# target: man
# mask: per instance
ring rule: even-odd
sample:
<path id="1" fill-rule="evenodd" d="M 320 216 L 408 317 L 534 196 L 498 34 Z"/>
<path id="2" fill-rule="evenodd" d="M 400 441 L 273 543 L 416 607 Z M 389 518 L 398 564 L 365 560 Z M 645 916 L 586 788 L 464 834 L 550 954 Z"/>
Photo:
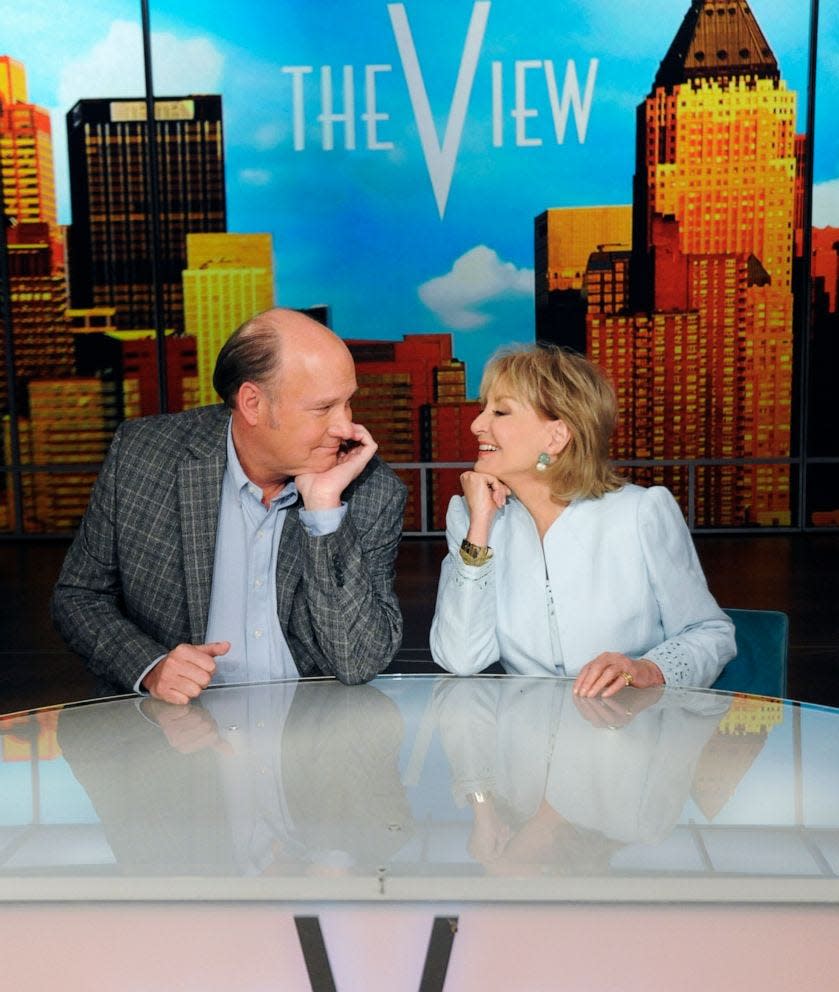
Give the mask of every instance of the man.
<path id="1" fill-rule="evenodd" d="M 353 361 L 344 343 L 332 332 L 298 312 L 276 309 L 255 316 L 231 336 L 218 355 L 213 384 L 226 405 L 123 423 L 117 431 L 78 532 L 65 561 L 53 597 L 53 617 L 60 632 L 93 672 L 118 691 L 139 691 L 168 702 L 185 703 L 212 683 L 243 682 L 324 673 L 349 684 L 367 681 L 389 664 L 401 641 L 402 621 L 393 587 L 394 562 L 401 530 L 406 489 L 375 455 L 377 445 L 365 427 L 353 423 L 350 404 L 357 387 Z"/>

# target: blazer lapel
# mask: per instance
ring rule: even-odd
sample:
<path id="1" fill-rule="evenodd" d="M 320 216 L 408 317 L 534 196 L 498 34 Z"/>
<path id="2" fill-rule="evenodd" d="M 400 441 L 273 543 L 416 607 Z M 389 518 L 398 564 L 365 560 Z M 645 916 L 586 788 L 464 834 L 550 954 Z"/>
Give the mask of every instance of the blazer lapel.
<path id="1" fill-rule="evenodd" d="M 276 575 L 276 593 L 278 618 L 285 631 L 292 605 L 295 591 L 302 575 L 303 567 L 300 534 L 301 524 L 299 520 L 297 505 L 289 509 L 284 523 L 278 551 Z"/>
<path id="2" fill-rule="evenodd" d="M 226 463 L 226 428 L 228 417 L 223 415 L 218 422 L 205 425 L 195 435 L 179 466 L 179 492 L 183 558 L 192 643 L 204 643 L 209 610 L 222 482 Z"/>

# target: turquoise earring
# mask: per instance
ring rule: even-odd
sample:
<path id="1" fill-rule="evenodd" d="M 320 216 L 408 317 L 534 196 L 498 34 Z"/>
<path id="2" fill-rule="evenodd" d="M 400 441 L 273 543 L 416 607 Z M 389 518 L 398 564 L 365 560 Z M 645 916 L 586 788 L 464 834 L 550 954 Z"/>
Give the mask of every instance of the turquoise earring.
<path id="1" fill-rule="evenodd" d="M 535 467 L 537 471 L 544 472 L 550 464 L 550 457 L 547 453 L 543 452 L 539 454 Z"/>

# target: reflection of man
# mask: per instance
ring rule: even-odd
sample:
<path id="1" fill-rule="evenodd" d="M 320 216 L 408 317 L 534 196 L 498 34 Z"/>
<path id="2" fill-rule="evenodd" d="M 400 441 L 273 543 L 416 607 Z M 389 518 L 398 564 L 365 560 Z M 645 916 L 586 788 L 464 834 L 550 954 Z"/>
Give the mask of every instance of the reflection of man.
<path id="1" fill-rule="evenodd" d="M 435 702 L 442 741 L 452 767 L 453 789 L 456 801 L 470 804 L 474 818 L 469 852 L 493 873 L 519 873 L 540 870 L 572 873 L 607 870 L 611 854 L 623 844 L 660 842 L 673 829 L 687 799 L 700 753 L 729 703 L 716 695 L 648 690 L 623 691 L 608 701 L 579 699 L 572 694 L 570 681 L 550 679 L 445 680 L 435 689 Z"/>
<path id="2" fill-rule="evenodd" d="M 52 610 L 58 629 L 94 672 L 120 691 L 146 689 L 152 696 L 179 704 L 197 696 L 209 683 L 254 681 L 320 673 L 354 684 L 370 678 L 388 665 L 401 641 L 401 617 L 391 582 L 405 496 L 403 485 L 375 455 L 377 445 L 365 427 L 352 422 L 350 404 L 357 387 L 352 357 L 338 336 L 300 313 L 276 309 L 258 315 L 233 334 L 219 353 L 213 383 L 229 409 L 214 407 L 124 423 L 117 433 L 56 586 Z"/>
<path id="3" fill-rule="evenodd" d="M 333 680 L 213 689 L 185 707 L 146 698 L 138 707 L 133 700 L 119 700 L 62 710 L 57 735 L 65 757 L 96 809 L 120 869 L 149 875 L 166 874 L 245 875 L 371 872 L 413 835 L 413 821 L 397 766 L 404 728 L 397 705 L 371 685 L 349 688 Z"/>

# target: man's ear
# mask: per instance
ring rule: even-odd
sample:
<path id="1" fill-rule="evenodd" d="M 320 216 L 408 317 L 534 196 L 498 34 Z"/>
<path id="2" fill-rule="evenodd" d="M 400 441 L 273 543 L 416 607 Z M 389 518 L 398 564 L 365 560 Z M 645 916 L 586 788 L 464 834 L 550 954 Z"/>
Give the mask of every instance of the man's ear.
<path id="1" fill-rule="evenodd" d="M 571 430 L 563 419 L 558 419 L 551 424 L 549 453 L 556 456 L 567 446 L 571 439 L 572 435 Z"/>
<path id="2" fill-rule="evenodd" d="M 244 420 L 251 426 L 256 426 L 259 420 L 259 412 L 261 404 L 267 400 L 260 386 L 247 380 L 239 388 L 236 398 L 236 408 Z"/>

